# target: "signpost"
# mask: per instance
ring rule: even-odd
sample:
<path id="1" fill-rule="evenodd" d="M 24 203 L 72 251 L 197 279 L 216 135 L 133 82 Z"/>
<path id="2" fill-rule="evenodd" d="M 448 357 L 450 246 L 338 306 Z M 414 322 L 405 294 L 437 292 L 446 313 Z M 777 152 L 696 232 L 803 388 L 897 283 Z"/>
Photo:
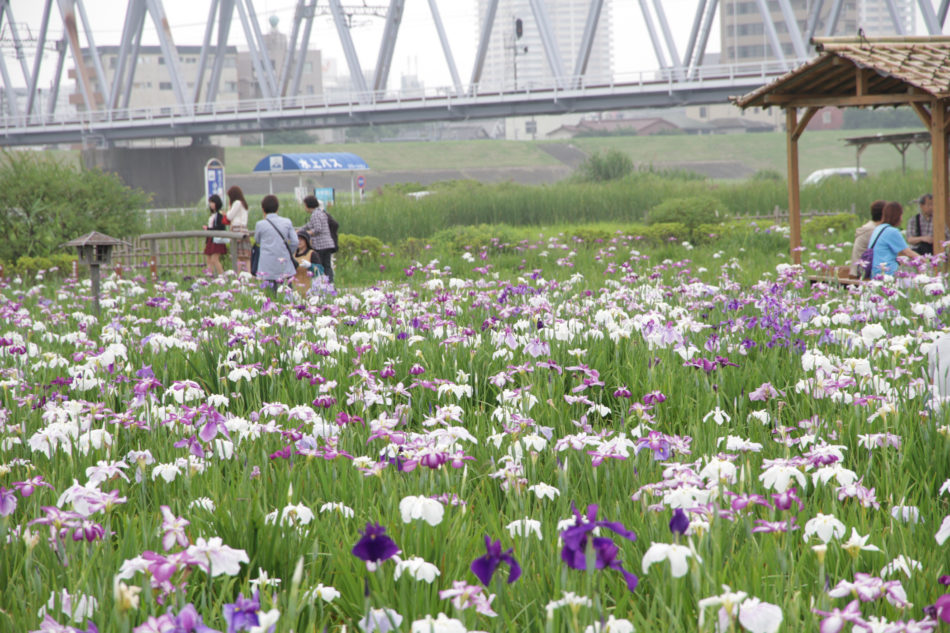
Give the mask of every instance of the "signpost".
<path id="1" fill-rule="evenodd" d="M 360 199 L 362 203 L 364 196 L 364 190 L 366 182 L 364 176 L 360 175 L 357 179 L 357 185 L 359 189 L 360 193 Z"/>
<path id="2" fill-rule="evenodd" d="M 335 190 L 331 187 L 319 187 L 314 189 L 314 194 L 320 202 L 322 207 L 326 209 L 335 204 Z"/>
<path id="3" fill-rule="evenodd" d="M 216 158 L 212 158 L 205 164 L 205 180 L 206 198 L 216 194 L 224 200 L 226 190 L 225 187 L 225 171 L 224 164 Z"/>

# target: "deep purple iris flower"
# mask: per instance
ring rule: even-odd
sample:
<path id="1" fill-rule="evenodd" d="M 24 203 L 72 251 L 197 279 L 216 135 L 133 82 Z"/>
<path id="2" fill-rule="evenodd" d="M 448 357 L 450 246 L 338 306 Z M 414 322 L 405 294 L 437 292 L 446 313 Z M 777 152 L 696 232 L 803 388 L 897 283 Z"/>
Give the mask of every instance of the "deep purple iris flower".
<path id="1" fill-rule="evenodd" d="M 249 630 L 259 625 L 258 614 L 260 608 L 259 593 L 256 591 L 252 598 L 244 598 L 243 594 L 239 594 L 238 599 L 233 603 L 229 604 L 225 604 L 223 608 L 225 620 L 227 624 L 227 633 L 235 633 L 239 631 Z"/>
<path id="2" fill-rule="evenodd" d="M 597 527 L 609 529 L 618 535 L 632 541 L 636 540 L 635 533 L 625 528 L 618 522 L 596 520 L 598 506 L 592 504 L 587 507 L 586 512 L 583 516 L 572 502 L 572 509 L 576 518 L 575 525 L 560 533 L 564 546 L 561 552 L 561 559 L 572 569 L 587 570 L 587 551 L 589 542 L 595 556 L 594 565 L 596 569 L 610 568 L 621 572 L 630 591 L 634 590 L 638 582 L 637 576 L 623 568 L 621 562 L 617 557 L 619 549 L 610 538 L 602 537 L 590 537 L 590 533 Z"/>
<path id="3" fill-rule="evenodd" d="M 690 524 L 689 519 L 681 508 L 677 508 L 674 512 L 669 524 L 670 532 L 681 535 L 685 534 Z"/>
<path id="4" fill-rule="evenodd" d="M 493 576 L 496 570 L 503 561 L 509 566 L 508 585 L 514 582 L 521 576 L 521 567 L 513 556 L 513 547 L 502 552 L 501 541 L 492 541 L 490 537 L 485 535 L 486 555 L 475 559 L 471 564 L 471 571 L 486 587 L 490 587 Z"/>
<path id="5" fill-rule="evenodd" d="M 935 604 L 925 607 L 924 610 L 925 614 L 932 618 L 941 620 L 944 622 L 950 623 L 950 594 L 944 594 L 937 599 Z"/>
<path id="6" fill-rule="evenodd" d="M 367 523 L 362 536 L 352 549 L 353 555 L 368 563 L 376 563 L 387 560 L 398 553 L 399 549 L 395 543 L 386 533 L 386 529 L 380 525 Z"/>

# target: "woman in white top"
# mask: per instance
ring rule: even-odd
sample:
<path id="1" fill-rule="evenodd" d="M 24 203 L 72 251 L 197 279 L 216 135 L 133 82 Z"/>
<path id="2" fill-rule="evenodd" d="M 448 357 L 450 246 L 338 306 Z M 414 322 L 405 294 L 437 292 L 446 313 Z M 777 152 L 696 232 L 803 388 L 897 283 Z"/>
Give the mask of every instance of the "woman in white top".
<path id="1" fill-rule="evenodd" d="M 238 264 L 238 272 L 250 272 L 251 246 L 248 236 L 248 206 L 241 188 L 237 186 L 233 186 L 228 189 L 227 194 L 230 208 L 226 216 L 230 222 L 230 231 L 242 233 L 246 236 L 234 242 L 235 246 Z"/>

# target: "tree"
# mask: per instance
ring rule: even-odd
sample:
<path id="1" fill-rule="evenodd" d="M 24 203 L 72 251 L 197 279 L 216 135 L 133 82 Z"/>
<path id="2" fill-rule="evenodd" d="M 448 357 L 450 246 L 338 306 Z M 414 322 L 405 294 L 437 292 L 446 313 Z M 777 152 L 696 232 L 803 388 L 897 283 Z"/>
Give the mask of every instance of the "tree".
<path id="1" fill-rule="evenodd" d="M 0 252 L 5 260 L 14 261 L 23 256 L 46 256 L 56 251 L 62 243 L 94 230 L 119 238 L 139 234 L 144 224 L 141 210 L 149 199 L 146 193 L 126 187 L 117 176 L 94 169 L 77 169 L 38 152 L 24 151 L 4 151 L 0 156 Z"/>

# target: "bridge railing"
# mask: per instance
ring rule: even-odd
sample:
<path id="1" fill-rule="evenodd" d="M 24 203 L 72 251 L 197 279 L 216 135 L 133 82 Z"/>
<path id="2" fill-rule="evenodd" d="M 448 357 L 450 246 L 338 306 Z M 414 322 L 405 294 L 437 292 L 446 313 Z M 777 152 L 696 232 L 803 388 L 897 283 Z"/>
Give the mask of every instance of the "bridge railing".
<path id="1" fill-rule="evenodd" d="M 153 278 L 157 277 L 159 270 L 173 270 L 181 272 L 200 272 L 205 266 L 203 251 L 206 237 L 225 238 L 230 239 L 229 250 L 233 269 L 238 270 L 237 253 L 235 241 L 244 238 L 246 234 L 227 231 L 188 230 L 184 231 L 145 234 L 125 240 L 129 243 L 115 247 L 112 256 L 114 266 L 127 270 L 143 272 L 147 269 Z"/>
<path id="2" fill-rule="evenodd" d="M 549 83 L 531 82 L 512 87 L 472 84 L 460 92 L 450 86 L 394 91 L 387 90 L 360 92 L 326 92 L 320 95 L 301 95 L 278 98 L 190 104 L 179 104 L 139 108 L 122 108 L 62 113 L 9 116 L 0 118 L 0 131 L 38 127 L 79 126 L 124 122 L 131 124 L 158 121 L 172 125 L 178 120 L 192 121 L 198 118 L 223 118 L 230 115 L 279 112 L 285 110 L 328 110 L 332 108 L 360 108 L 393 105 L 439 103 L 450 107 L 455 103 L 463 103 L 482 98 L 509 99 L 582 95 L 591 90 L 614 90 L 665 85 L 671 90 L 699 87 L 706 82 L 758 78 L 764 83 L 804 60 L 792 60 L 789 64 L 773 61 L 719 65 L 704 65 L 692 69 L 676 68 L 631 72 L 605 76 L 567 76 L 554 78 Z"/>

